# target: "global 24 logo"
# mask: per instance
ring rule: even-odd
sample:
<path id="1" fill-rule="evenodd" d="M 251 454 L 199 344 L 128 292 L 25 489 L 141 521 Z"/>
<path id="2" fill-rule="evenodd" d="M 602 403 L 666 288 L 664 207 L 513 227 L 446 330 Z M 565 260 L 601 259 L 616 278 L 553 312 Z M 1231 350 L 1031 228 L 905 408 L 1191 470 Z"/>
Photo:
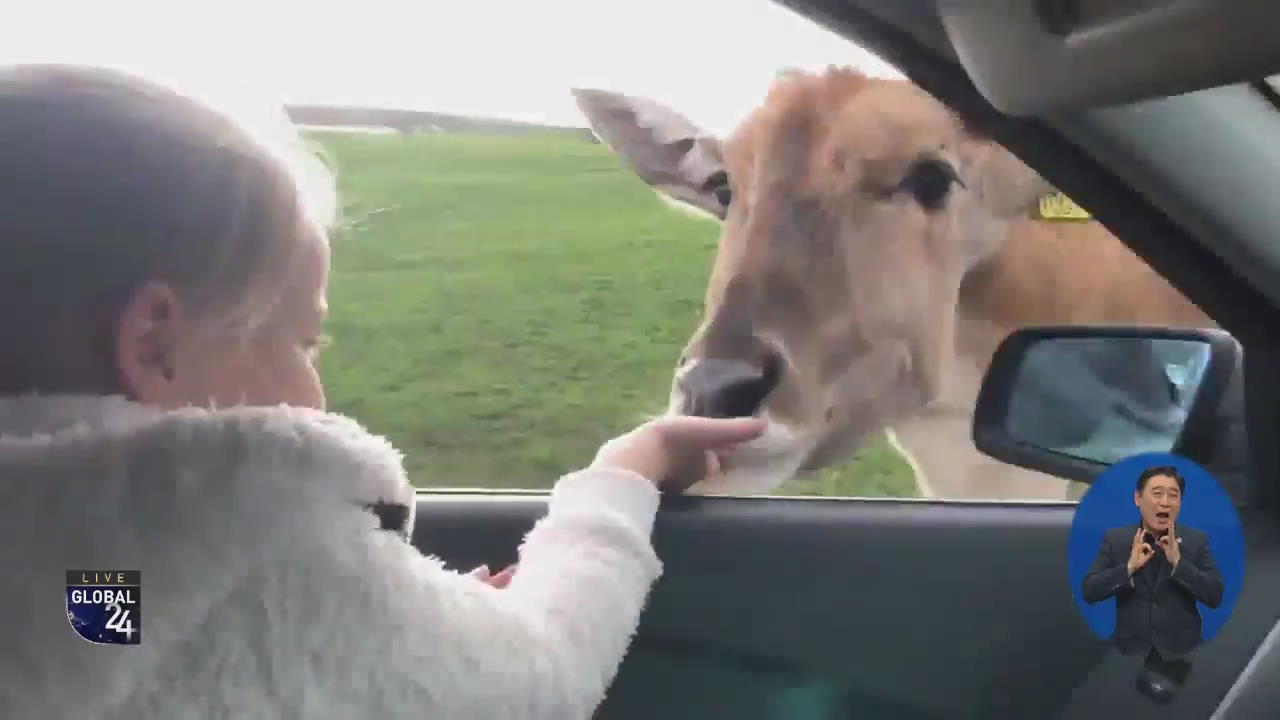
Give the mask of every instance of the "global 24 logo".
<path id="1" fill-rule="evenodd" d="M 95 571 L 69 570 L 67 574 L 66 600 L 68 621 L 77 634 L 84 639 L 95 644 L 120 645 L 139 645 L 142 637 L 140 571 Z"/>

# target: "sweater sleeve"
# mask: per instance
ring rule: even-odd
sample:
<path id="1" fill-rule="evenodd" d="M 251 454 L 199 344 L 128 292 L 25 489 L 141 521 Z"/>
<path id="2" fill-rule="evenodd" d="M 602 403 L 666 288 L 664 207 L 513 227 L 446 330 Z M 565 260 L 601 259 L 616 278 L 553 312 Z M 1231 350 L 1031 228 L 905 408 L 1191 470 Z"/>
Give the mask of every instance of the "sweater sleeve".
<path id="1" fill-rule="evenodd" d="M 390 533 L 364 530 L 309 561 L 308 588 L 337 588 L 341 599 L 310 600 L 320 614 L 347 628 L 320 643 L 333 658 L 330 671 L 317 679 L 310 702 L 323 702 L 327 710 L 369 717 L 587 719 L 601 702 L 634 633 L 648 591 L 662 570 L 649 538 L 659 498 L 655 485 L 637 474 L 615 469 L 587 469 L 562 478 L 552 492 L 548 512 L 529 533 L 520 547 L 520 566 L 509 587 L 500 591 L 470 576 L 449 570 Z"/>

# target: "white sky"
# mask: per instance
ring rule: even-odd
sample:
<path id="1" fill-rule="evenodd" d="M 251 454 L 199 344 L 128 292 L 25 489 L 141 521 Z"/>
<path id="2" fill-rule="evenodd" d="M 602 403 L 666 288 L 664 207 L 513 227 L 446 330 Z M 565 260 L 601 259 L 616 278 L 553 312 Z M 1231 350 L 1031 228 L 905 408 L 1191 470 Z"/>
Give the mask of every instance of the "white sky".
<path id="1" fill-rule="evenodd" d="M 787 67 L 818 69 L 830 64 L 849 64 L 876 75 L 897 75 L 892 68 L 836 35 L 767 0 L 643 0 L 639 2 L 567 0 L 330 0 L 214 0 L 161 2 L 137 0 L 11 0 L 0 28 L 0 63 L 47 61 L 109 64 L 217 93 L 279 101 L 337 103 L 407 108 L 570 125 L 584 124 L 567 91 L 574 86 L 605 88 L 660 99 L 709 129 L 724 132 L 760 100 L 775 71 Z"/>

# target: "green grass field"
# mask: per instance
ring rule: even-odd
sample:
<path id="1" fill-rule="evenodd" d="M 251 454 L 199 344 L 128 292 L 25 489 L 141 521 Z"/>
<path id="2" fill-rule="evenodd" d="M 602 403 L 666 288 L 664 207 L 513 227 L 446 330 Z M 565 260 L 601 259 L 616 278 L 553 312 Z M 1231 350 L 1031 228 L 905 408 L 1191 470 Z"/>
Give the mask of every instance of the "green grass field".
<path id="1" fill-rule="evenodd" d="M 355 417 L 395 442 L 418 486 L 546 488 L 562 473 L 589 463 L 598 445 L 664 407 L 672 364 L 699 318 L 703 288 L 717 238 L 717 225 L 670 209 L 602 146 L 560 135 L 429 134 L 412 136 L 310 132 L 337 169 L 347 227 L 335 233 L 329 333 L 335 341 L 320 361 L 332 409 Z M 791 481 L 778 494 L 881 496 L 915 495 L 908 468 L 878 440 L 860 453 L 850 465 Z"/>

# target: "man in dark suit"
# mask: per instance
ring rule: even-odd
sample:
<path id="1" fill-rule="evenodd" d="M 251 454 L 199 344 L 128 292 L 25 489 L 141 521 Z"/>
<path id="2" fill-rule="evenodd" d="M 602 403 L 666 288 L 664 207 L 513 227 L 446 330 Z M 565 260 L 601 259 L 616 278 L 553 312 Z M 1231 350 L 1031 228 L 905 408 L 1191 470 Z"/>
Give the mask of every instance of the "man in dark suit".
<path id="1" fill-rule="evenodd" d="M 1207 535 L 1199 530 L 1175 526 L 1186 482 L 1173 467 L 1153 467 L 1140 474 L 1133 500 L 1141 515 L 1140 523 L 1107 530 L 1096 559 L 1081 583 L 1085 602 L 1096 603 L 1112 596 L 1116 597 L 1116 623 L 1113 641 L 1124 655 L 1137 655 L 1153 651 L 1165 659 L 1185 656 L 1201 642 L 1202 620 L 1195 601 L 1217 608 L 1223 597 L 1223 580 L 1212 559 Z"/>

